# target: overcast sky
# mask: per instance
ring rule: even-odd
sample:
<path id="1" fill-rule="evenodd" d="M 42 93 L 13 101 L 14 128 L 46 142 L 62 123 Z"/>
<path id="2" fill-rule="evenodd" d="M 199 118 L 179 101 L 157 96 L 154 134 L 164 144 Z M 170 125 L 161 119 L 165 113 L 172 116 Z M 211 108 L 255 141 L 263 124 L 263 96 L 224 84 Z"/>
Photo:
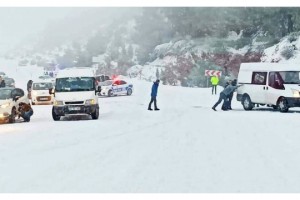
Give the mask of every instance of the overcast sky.
<path id="1" fill-rule="evenodd" d="M 29 37 L 33 37 L 43 30 L 47 23 L 54 20 L 58 20 L 63 18 L 67 16 L 75 14 L 84 10 L 86 8 L 72 8 L 50 7 L 20 7 L 10 8 L 0 7 L 0 49 L 7 48 Z"/>

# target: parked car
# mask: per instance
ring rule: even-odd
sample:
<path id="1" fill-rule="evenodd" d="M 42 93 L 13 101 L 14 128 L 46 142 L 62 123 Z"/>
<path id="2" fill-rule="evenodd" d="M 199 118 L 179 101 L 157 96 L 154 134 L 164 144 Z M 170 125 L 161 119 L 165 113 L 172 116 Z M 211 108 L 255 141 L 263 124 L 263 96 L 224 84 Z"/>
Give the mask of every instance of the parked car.
<path id="1" fill-rule="evenodd" d="M 0 120 L 1 122 L 5 122 L 14 123 L 15 121 L 16 115 L 16 111 L 17 111 L 19 107 L 19 103 L 23 102 L 28 104 L 30 103 L 29 100 L 22 89 L 18 88 L 14 88 L 6 87 L 4 88 L 0 88 Z"/>
<path id="2" fill-rule="evenodd" d="M 13 78 L 5 77 L 4 80 L 7 88 L 8 87 L 13 87 L 14 89 L 15 85 L 15 80 Z"/>
<path id="3" fill-rule="evenodd" d="M 117 79 L 119 80 L 109 80 L 99 83 L 99 86 L 101 86 L 101 92 L 98 94 L 103 95 L 104 95 L 109 97 L 119 95 L 131 95 L 133 91 L 133 85 L 129 83 L 128 84 L 125 80 L 121 80 Z"/>
<path id="4" fill-rule="evenodd" d="M 33 81 L 31 89 L 31 99 L 32 105 L 39 104 L 53 104 L 54 99 L 53 95 L 49 94 L 49 89 L 54 88 L 54 86 L 52 82 L 48 80 L 44 81 L 39 81 L 39 80 L 37 81 Z"/>

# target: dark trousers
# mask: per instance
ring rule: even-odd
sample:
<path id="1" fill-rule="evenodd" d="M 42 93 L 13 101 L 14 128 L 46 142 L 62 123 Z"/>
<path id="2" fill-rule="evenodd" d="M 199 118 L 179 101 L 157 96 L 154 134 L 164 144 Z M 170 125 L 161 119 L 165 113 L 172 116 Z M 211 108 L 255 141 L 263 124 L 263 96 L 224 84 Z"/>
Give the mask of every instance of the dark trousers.
<path id="1" fill-rule="evenodd" d="M 233 93 L 229 94 L 231 95 L 228 95 L 222 106 L 222 110 L 225 110 L 232 109 L 231 106 L 231 102 L 233 97 Z"/>
<path id="2" fill-rule="evenodd" d="M 216 95 L 217 91 L 217 85 L 212 85 L 212 95 L 214 92 L 214 90 Z"/>
<path id="3" fill-rule="evenodd" d="M 148 108 L 151 108 L 152 103 L 154 102 L 154 108 L 157 109 L 157 103 L 156 96 L 152 96 L 151 99 L 151 100 L 149 104 Z"/>
<path id="4" fill-rule="evenodd" d="M 30 120 L 30 118 L 33 114 L 33 110 L 31 110 L 27 112 L 23 112 L 21 115 L 21 117 L 25 120 L 23 121 L 29 122 Z"/>
<path id="5" fill-rule="evenodd" d="M 222 103 L 224 104 L 227 98 L 227 96 L 222 92 L 221 92 L 218 100 L 213 107 L 214 108 L 215 108 L 223 101 L 221 100 L 225 101 Z"/>

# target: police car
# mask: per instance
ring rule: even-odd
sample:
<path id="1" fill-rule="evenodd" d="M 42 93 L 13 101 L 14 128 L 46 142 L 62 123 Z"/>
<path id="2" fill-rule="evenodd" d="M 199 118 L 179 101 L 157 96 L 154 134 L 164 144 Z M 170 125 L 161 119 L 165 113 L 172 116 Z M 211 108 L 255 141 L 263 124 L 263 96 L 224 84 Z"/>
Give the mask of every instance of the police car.
<path id="1" fill-rule="evenodd" d="M 102 82 L 99 83 L 99 86 L 101 86 L 101 92 L 98 94 L 110 97 L 112 96 L 121 95 L 131 95 L 133 91 L 133 85 L 129 83 L 128 84 L 125 80 L 121 80 L 120 79 L 116 80 L 109 80 Z"/>

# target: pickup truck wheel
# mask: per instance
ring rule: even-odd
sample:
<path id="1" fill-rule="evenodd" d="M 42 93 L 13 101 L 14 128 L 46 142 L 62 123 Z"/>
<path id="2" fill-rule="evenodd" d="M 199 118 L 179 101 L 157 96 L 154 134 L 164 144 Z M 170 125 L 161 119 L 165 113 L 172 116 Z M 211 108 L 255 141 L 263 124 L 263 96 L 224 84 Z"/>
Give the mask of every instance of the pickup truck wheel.
<path id="1" fill-rule="evenodd" d="M 11 112 L 11 114 L 9 118 L 9 123 L 15 123 L 16 112 L 16 108 L 13 108 Z"/>

